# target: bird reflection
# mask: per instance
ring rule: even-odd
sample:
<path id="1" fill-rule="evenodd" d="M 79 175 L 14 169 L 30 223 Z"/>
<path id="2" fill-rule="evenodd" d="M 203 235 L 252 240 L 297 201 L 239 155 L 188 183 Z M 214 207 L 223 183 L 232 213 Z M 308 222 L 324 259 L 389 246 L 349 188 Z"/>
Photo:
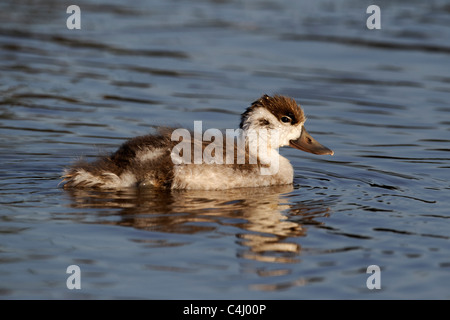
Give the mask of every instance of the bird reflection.
<path id="1" fill-rule="evenodd" d="M 266 262 L 289 263 L 298 262 L 301 246 L 292 239 L 305 236 L 307 228 L 303 224 L 321 224 L 314 219 L 329 215 L 329 207 L 324 202 L 306 203 L 298 202 L 298 198 L 288 196 L 294 190 L 292 185 L 261 188 L 245 188 L 215 191 L 195 191 L 191 190 L 177 191 L 154 190 L 150 188 L 134 189 L 110 192 L 90 190 L 70 189 L 66 191 L 71 197 L 70 206 L 74 208 L 90 208 L 100 210 L 96 216 L 98 223 L 119 225 L 145 230 L 169 233 L 190 234 L 205 232 L 229 233 L 232 229 L 241 247 L 237 253 L 238 257 Z M 222 228 L 222 226 L 231 226 L 235 228 Z M 92 220 L 92 214 L 87 219 Z"/>

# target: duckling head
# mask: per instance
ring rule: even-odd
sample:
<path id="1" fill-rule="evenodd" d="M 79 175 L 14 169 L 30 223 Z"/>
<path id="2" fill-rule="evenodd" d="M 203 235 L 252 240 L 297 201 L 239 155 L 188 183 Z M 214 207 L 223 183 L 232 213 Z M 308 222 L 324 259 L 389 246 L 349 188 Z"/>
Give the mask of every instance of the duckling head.
<path id="1" fill-rule="evenodd" d="M 273 96 L 263 95 L 260 99 L 256 100 L 241 116 L 240 128 L 246 133 L 253 132 L 267 132 L 268 141 L 270 141 L 268 147 L 272 149 L 288 145 L 294 148 L 307 152 L 320 155 L 334 155 L 333 151 L 317 142 L 307 131 L 304 126 L 306 118 L 302 109 L 292 98 L 278 95 Z"/>

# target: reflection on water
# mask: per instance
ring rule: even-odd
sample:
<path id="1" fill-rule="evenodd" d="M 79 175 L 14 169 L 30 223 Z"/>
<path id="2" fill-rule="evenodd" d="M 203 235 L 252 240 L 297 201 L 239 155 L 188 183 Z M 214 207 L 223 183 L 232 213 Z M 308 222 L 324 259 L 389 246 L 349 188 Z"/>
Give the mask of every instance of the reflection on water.
<path id="1" fill-rule="evenodd" d="M 235 235 L 240 245 L 246 248 L 237 254 L 241 258 L 267 262 L 288 263 L 298 262 L 298 257 L 301 252 L 301 248 L 299 244 L 288 239 L 306 236 L 307 230 L 303 223 L 312 224 L 320 224 L 314 217 L 327 217 L 330 211 L 326 203 L 322 202 L 311 204 L 291 203 L 284 195 L 294 190 L 292 185 L 265 188 L 246 188 L 216 191 L 197 191 L 189 190 L 183 191 L 157 190 L 150 188 L 132 189 L 115 192 L 70 189 L 65 191 L 71 196 L 71 208 L 93 208 L 98 209 L 121 208 L 114 214 L 117 220 L 111 221 L 109 214 L 103 221 L 99 214 L 97 223 L 118 225 L 151 231 L 185 234 L 192 234 L 220 230 L 220 226 L 235 226 L 237 231 Z"/>

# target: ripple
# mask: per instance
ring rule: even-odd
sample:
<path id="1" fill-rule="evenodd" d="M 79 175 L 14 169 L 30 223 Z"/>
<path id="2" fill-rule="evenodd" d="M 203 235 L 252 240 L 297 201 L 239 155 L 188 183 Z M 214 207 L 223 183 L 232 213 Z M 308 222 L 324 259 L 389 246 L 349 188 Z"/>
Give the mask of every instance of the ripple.
<path id="1" fill-rule="evenodd" d="M 153 100 L 149 99 L 140 99 L 133 97 L 128 97 L 113 95 L 105 95 L 102 97 L 106 100 L 110 100 L 121 101 L 136 103 L 151 104 L 158 104 L 161 102 Z"/>
<path id="2" fill-rule="evenodd" d="M 416 51 L 436 53 L 443 53 L 447 54 L 450 53 L 450 47 L 446 46 L 420 43 L 421 44 L 411 43 L 407 43 L 387 41 L 366 40 L 361 38 L 355 38 L 340 36 L 335 36 L 315 34 L 314 35 L 306 34 L 293 34 L 287 33 L 280 36 L 280 39 L 284 40 L 299 41 L 308 41 L 319 42 L 334 43 L 352 46 L 358 46 L 381 49 L 387 50 Z"/>
<path id="3" fill-rule="evenodd" d="M 430 234 L 418 233 L 407 231 L 393 229 L 387 228 L 375 228 L 372 230 L 379 232 L 390 232 L 398 234 L 407 235 L 417 235 L 423 237 L 439 238 L 440 239 L 449 240 L 450 238 L 450 237 L 442 235 Z"/>
<path id="4" fill-rule="evenodd" d="M 39 35 L 38 37 L 42 38 L 43 37 L 47 40 L 62 44 L 69 47 L 93 49 L 117 55 L 135 56 L 154 57 L 169 58 L 186 59 L 190 57 L 185 53 L 180 51 L 164 50 L 152 50 L 135 48 L 131 49 L 126 49 L 122 47 L 117 47 L 97 42 L 93 42 L 86 40 L 77 40 L 73 38 L 69 38 L 60 36 L 47 36 Z"/>

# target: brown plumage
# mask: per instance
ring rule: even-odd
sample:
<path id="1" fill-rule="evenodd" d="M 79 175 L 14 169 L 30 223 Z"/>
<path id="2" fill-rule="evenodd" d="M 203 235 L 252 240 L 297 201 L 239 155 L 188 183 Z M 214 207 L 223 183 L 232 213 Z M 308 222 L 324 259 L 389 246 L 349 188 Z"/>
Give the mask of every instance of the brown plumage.
<path id="1" fill-rule="evenodd" d="M 257 108 L 264 108 L 268 110 L 280 121 L 283 116 L 288 116 L 291 120 L 291 124 L 294 125 L 306 121 L 303 111 L 297 104 L 294 99 L 288 97 L 277 95 L 271 97 L 267 95 L 263 95 L 261 98 L 253 102 L 246 110 L 241 116 L 240 128 L 243 128 L 245 122 L 250 114 Z"/>

